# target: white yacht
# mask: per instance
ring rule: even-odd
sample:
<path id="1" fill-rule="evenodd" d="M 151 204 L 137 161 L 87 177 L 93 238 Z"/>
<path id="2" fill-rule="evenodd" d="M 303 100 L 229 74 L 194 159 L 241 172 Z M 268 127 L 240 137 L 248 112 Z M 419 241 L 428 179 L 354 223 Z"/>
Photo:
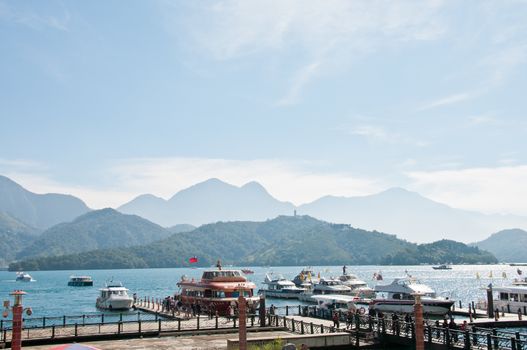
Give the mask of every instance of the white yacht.
<path id="1" fill-rule="evenodd" d="M 435 291 L 428 286 L 423 284 L 416 279 L 407 277 L 408 278 L 396 278 L 390 285 L 377 285 L 374 290 L 377 294 L 377 298 L 372 301 L 369 306 L 372 309 L 383 312 L 408 313 L 412 313 L 414 309 L 415 299 L 413 294 L 418 293 L 422 295 L 421 300 L 423 307 L 423 313 L 431 315 L 446 315 L 455 301 L 444 298 L 437 297 Z"/>
<path id="2" fill-rule="evenodd" d="M 305 291 L 305 289 L 297 287 L 293 282 L 285 278 L 280 274 L 271 274 L 272 276 L 271 278 L 270 274 L 266 274 L 265 278 L 263 283 L 268 286 L 264 289 L 260 289 L 260 293 L 265 297 L 274 298 L 297 299 L 299 295 Z"/>
<path id="3" fill-rule="evenodd" d="M 23 282 L 29 282 L 33 281 L 32 277 L 28 274 L 24 272 L 17 272 L 16 275 L 16 281 Z"/>
<path id="4" fill-rule="evenodd" d="M 116 310 L 125 310 L 130 309 L 133 305 L 133 297 L 129 296 L 127 288 L 123 287 L 122 283 L 118 282 L 111 282 L 107 283 L 106 287 L 100 289 L 100 295 L 96 301 L 96 307 L 101 309 Z"/>

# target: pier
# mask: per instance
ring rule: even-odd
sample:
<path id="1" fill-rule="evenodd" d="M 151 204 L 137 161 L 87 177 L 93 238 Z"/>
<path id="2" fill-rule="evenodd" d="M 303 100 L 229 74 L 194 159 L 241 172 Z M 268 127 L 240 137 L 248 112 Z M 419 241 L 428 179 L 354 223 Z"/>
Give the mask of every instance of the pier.
<path id="1" fill-rule="evenodd" d="M 224 317 L 216 315 L 196 315 L 189 317 L 177 313 L 164 310 L 159 300 L 143 298 L 137 301 L 135 313 L 117 314 L 118 313 L 72 316 L 33 318 L 25 319 L 22 334 L 22 342 L 24 346 L 74 342 L 86 342 L 148 338 L 215 335 L 216 339 L 223 339 L 226 349 L 236 349 L 238 340 L 234 335 L 238 332 L 239 321 L 238 317 Z M 312 306 L 296 305 L 267 309 L 262 318 L 260 314 L 248 314 L 246 320 L 248 335 L 248 344 L 265 344 L 273 341 L 278 337 L 291 343 L 308 345 L 312 349 L 361 348 L 365 349 L 393 345 L 412 346 L 416 340 L 415 323 L 356 314 L 350 324 L 346 324 L 345 315 L 340 313 L 339 326 L 335 325 L 330 311 Z M 425 348 L 442 349 L 498 349 L 527 350 L 527 334 L 497 329 L 498 327 L 511 324 L 525 326 L 527 322 L 518 320 L 518 315 L 510 314 L 500 315 L 498 320 L 484 318 L 474 319 L 466 330 L 438 327 L 430 320 L 425 321 L 424 332 Z M 0 347 L 9 347 L 11 340 L 11 326 L 7 320 L 0 323 Z"/>

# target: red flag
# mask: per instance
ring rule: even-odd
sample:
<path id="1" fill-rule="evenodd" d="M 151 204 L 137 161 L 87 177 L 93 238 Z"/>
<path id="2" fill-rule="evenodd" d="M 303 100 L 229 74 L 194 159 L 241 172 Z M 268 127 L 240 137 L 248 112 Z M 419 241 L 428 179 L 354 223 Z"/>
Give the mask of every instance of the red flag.
<path id="1" fill-rule="evenodd" d="M 189 263 L 196 263 L 198 262 L 198 258 L 196 256 L 192 256 L 194 257 L 189 258 Z"/>

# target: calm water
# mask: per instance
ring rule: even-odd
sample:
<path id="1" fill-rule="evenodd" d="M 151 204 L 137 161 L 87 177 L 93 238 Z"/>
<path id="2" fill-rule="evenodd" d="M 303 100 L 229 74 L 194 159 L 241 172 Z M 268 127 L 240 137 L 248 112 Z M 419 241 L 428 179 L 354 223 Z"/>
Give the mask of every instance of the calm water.
<path id="1" fill-rule="evenodd" d="M 34 317 L 89 314 L 96 313 L 95 302 L 99 290 L 110 277 L 120 281 L 130 290 L 130 294 L 135 292 L 139 296 L 165 297 L 177 291 L 177 283 L 183 275 L 196 278 L 200 278 L 204 268 L 173 268 L 168 269 L 106 270 L 62 271 L 45 271 L 29 272 L 36 281 L 28 283 L 15 282 L 15 272 L 0 271 L 0 295 L 2 300 L 11 299 L 9 293 L 16 289 L 22 289 L 28 293 L 24 299 L 24 305 L 32 307 Z M 348 266 L 348 272 L 354 273 L 373 287 L 376 282 L 372 280 L 373 273 L 381 271 L 385 280 L 380 283 L 390 283 L 394 277 L 404 277 L 406 271 L 434 289 L 440 294 L 462 302 L 465 308 L 467 302 L 485 298 L 484 288 L 491 282 L 495 285 L 509 284 L 512 278 L 517 277 L 516 268 L 505 265 L 459 265 L 450 270 L 433 270 L 431 266 Z M 292 279 L 303 267 L 248 267 L 256 273 L 247 277 L 261 287 L 266 272 L 282 273 L 285 277 Z M 92 276 L 94 280 L 94 287 L 68 287 L 67 282 L 71 274 Z M 322 276 L 337 276 L 343 271 L 341 266 L 312 267 L 316 274 L 320 272 Z M 274 299 L 268 302 L 278 306 L 286 304 L 290 305 L 299 302 Z M 507 280 L 502 277 L 504 271 L 507 275 Z M 478 272 L 481 278 L 475 278 Z M 493 278 L 488 277 L 492 271 Z"/>

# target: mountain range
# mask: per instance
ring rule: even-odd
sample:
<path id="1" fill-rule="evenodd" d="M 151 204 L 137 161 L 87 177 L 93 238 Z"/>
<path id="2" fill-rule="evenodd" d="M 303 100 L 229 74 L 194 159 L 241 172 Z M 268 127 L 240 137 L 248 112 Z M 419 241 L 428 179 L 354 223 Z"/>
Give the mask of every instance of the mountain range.
<path id="1" fill-rule="evenodd" d="M 279 215 L 291 215 L 295 210 L 302 215 L 307 215 L 330 222 L 344 223 L 364 229 L 391 233 L 413 242 L 429 242 L 444 238 L 465 242 L 476 242 L 485 239 L 492 233 L 509 228 L 527 229 L 527 217 L 508 215 L 490 215 L 453 208 L 426 198 L 417 193 L 400 188 L 393 188 L 370 196 L 347 197 L 326 196 L 309 203 L 296 207 L 291 203 L 278 200 L 271 196 L 263 186 L 255 182 L 250 182 L 240 187 L 231 185 L 217 179 L 210 179 L 176 193 L 167 200 L 148 194 L 140 196 L 117 208 L 121 213 L 137 215 L 164 227 L 175 227 L 173 233 L 180 230 L 187 231 L 193 227 L 220 221 L 259 221 L 272 219 Z M 81 200 L 73 196 L 57 194 L 34 194 L 4 176 L 0 176 L 0 211 L 41 232 L 59 223 L 69 222 L 90 210 Z M 182 224 L 191 224 L 182 230 L 176 226 Z"/>
<path id="2" fill-rule="evenodd" d="M 164 226 L 174 225 L 178 223 L 188 223 L 196 226 L 219 221 L 250 220 L 260 220 L 271 219 L 279 215 L 291 215 L 295 209 L 299 214 L 312 216 L 325 221 L 343 223 L 369 230 L 376 230 L 395 234 L 399 237 L 415 242 L 429 242 L 443 238 L 467 242 L 479 241 L 494 232 L 511 227 L 527 228 L 527 217 L 508 215 L 490 215 L 453 208 L 426 198 L 417 193 L 400 188 L 393 188 L 374 195 L 355 197 L 343 197 L 327 196 L 297 207 L 290 203 L 276 200 L 258 183 L 252 182 L 240 187 L 233 186 L 217 179 L 211 179 L 178 192 L 168 200 L 150 195 L 142 195 L 118 208 L 121 212 L 138 215 Z"/>
<path id="3" fill-rule="evenodd" d="M 69 221 L 89 211 L 90 210 L 82 200 L 71 195 L 57 194 L 36 194 L 27 190 L 7 177 L 0 175 L 0 211 L 5 213 L 29 226 L 42 230 L 46 229 L 56 224 Z"/>
<path id="4" fill-rule="evenodd" d="M 37 238 L 38 230 L 23 223 L 5 212 L 0 212 L 0 266 L 7 266 L 8 263 L 14 259 L 17 253 Z"/>
<path id="5" fill-rule="evenodd" d="M 252 220 L 256 221 L 263 220 L 286 214 L 292 214 L 294 209 L 293 203 L 277 201 L 259 183 L 251 182 L 239 187 L 228 184 L 217 179 L 210 179 L 178 192 L 167 200 L 148 194 L 139 196 L 118 208 L 122 213 L 135 214 L 157 223 L 165 227 L 185 223 L 196 226 L 221 221 Z"/>
<path id="6" fill-rule="evenodd" d="M 332 224 L 307 216 L 280 216 L 274 219 L 258 222 L 241 221 L 233 222 L 220 222 L 201 226 L 193 231 L 177 233 L 165 239 L 145 245 L 126 248 L 99 250 L 60 256 L 33 258 L 11 264 L 10 269 L 38 270 L 112 268 L 178 267 L 189 265 L 188 258 L 192 256 L 199 256 L 198 266 L 210 266 L 219 258 L 226 264 L 287 266 L 359 264 L 363 265 L 423 263 L 439 263 L 447 261 L 458 263 L 493 263 L 497 261 L 493 255 L 476 247 L 469 247 L 462 243 L 444 240 L 426 245 L 419 245 L 402 240 L 393 235 L 357 229 L 345 224 Z"/>

